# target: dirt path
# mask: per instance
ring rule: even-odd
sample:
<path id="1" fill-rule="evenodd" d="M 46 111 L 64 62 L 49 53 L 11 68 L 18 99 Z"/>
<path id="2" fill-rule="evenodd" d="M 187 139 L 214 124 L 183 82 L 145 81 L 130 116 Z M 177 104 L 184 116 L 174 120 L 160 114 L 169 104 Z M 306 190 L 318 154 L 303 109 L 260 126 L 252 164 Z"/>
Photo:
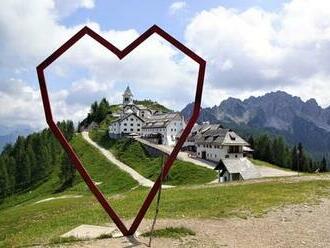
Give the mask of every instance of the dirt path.
<path id="1" fill-rule="evenodd" d="M 304 204 L 287 206 L 268 213 L 264 217 L 260 218 L 238 219 L 239 218 L 209 220 L 187 219 L 178 220 L 168 219 L 160 219 L 157 223 L 156 228 L 171 226 L 184 226 L 196 231 L 196 236 L 191 236 L 178 240 L 159 238 L 153 240 L 153 247 L 233 247 L 237 248 L 246 247 L 321 247 L 330 247 L 330 199 L 323 199 L 319 205 L 308 205 Z M 69 245 L 71 247 L 147 247 L 148 238 L 139 237 L 136 239 L 120 238 L 81 242 Z M 151 221 L 144 221 L 141 226 L 140 232 L 149 231 Z"/>
<path id="2" fill-rule="evenodd" d="M 204 160 L 196 158 L 192 158 L 188 157 L 188 154 L 184 152 L 179 152 L 177 158 L 180 160 L 192 163 L 199 166 L 210 169 L 214 169 L 216 165 L 216 163 L 209 161 Z M 141 143 L 159 150 L 164 153 L 169 154 L 172 152 L 173 148 L 173 147 L 162 145 L 155 144 L 148 141 L 144 139 L 137 137 L 134 138 Z"/>
<path id="3" fill-rule="evenodd" d="M 63 196 L 56 197 L 52 197 L 41 200 L 38 201 L 32 204 L 32 205 L 41 203 L 45 202 L 52 201 L 60 199 L 66 199 L 79 198 L 83 196 L 81 195 L 61 195 Z"/>
<path id="4" fill-rule="evenodd" d="M 122 170 L 126 172 L 132 176 L 140 185 L 147 187 L 152 187 L 154 184 L 154 182 L 144 177 L 136 171 L 129 166 L 116 159 L 114 155 L 109 151 L 100 146 L 95 142 L 89 138 L 89 136 L 88 132 L 82 132 L 82 135 L 83 139 L 96 148 L 111 162 L 117 166 Z M 171 188 L 175 186 L 166 185 L 162 185 L 163 188 Z"/>

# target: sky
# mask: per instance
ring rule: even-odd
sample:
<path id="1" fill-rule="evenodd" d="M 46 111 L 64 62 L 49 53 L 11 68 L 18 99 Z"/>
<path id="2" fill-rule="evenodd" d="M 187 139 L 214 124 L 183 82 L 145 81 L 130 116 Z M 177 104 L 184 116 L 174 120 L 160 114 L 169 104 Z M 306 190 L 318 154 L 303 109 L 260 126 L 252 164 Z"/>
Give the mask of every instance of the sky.
<path id="1" fill-rule="evenodd" d="M 1 2 L 0 21 L 0 127 L 13 128 L 23 126 L 38 130 L 46 126 L 35 68 L 64 42 L 86 25 L 121 49 L 126 46 L 152 25 L 156 24 L 162 28 L 206 60 L 207 65 L 202 104 L 206 106 L 213 106 L 230 97 L 244 99 L 252 95 L 259 96 L 271 91 L 282 90 L 306 100 L 313 98 L 324 108 L 330 106 L 329 82 L 330 78 L 330 0 L 292 0 L 282 1 L 242 0 L 238 1 L 220 0 L 187 1 L 153 0 L 148 1 L 136 0 L 122 1 L 107 0 L 6 0 Z M 150 99 L 155 100 L 175 110 L 179 110 L 192 101 L 194 97 L 198 68 L 196 64 L 158 36 L 154 35 L 120 62 L 115 56 L 88 37 L 84 38 L 46 69 L 46 79 L 55 120 L 71 119 L 77 122 L 85 117 L 91 103 L 105 96 L 111 104 L 120 102 L 125 88 L 129 84 L 136 99 Z"/>

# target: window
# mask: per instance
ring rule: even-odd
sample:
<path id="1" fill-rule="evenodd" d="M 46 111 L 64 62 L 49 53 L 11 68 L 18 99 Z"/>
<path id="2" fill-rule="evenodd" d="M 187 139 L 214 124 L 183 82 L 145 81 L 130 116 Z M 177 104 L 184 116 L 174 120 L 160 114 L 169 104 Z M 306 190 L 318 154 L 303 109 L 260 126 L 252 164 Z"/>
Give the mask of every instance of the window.
<path id="1" fill-rule="evenodd" d="M 140 130 L 138 127 L 137 131 L 139 132 Z"/>
<path id="2" fill-rule="evenodd" d="M 132 118 L 130 118 L 130 121 L 134 121 L 134 119 Z"/>
<path id="3" fill-rule="evenodd" d="M 124 126 L 127 126 L 127 123 L 124 123 Z"/>
<path id="4" fill-rule="evenodd" d="M 239 146 L 229 146 L 228 154 L 229 153 L 239 153 Z"/>
<path id="5" fill-rule="evenodd" d="M 133 123 L 131 123 L 130 126 L 133 126 Z"/>
<path id="6" fill-rule="evenodd" d="M 133 129 L 131 127 L 130 131 L 133 132 Z"/>
<path id="7" fill-rule="evenodd" d="M 124 127 L 124 131 L 127 131 L 126 127 L 125 129 Z"/>
<path id="8" fill-rule="evenodd" d="M 140 126 L 140 123 L 138 123 L 137 126 Z"/>

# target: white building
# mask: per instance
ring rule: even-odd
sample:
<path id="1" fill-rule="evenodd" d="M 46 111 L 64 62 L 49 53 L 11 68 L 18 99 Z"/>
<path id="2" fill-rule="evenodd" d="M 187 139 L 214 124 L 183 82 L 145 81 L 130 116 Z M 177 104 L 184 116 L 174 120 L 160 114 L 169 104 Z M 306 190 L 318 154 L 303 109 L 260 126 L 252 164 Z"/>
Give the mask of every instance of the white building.
<path id="1" fill-rule="evenodd" d="M 219 181 L 221 182 L 251 179 L 260 177 L 260 173 L 256 167 L 244 156 L 244 148 L 248 148 L 249 144 L 232 130 L 223 128 L 220 124 L 209 125 L 207 122 L 202 125 L 196 125 L 194 126 L 190 135 L 184 145 L 187 150 L 195 152 L 197 157 L 216 162 L 217 164 L 215 169 L 219 171 Z"/>
<path id="2" fill-rule="evenodd" d="M 170 145 L 174 145 L 176 135 L 184 128 L 185 124 L 184 120 L 180 113 L 158 113 L 142 105 L 134 104 L 133 95 L 129 87 L 127 87 L 123 95 L 123 99 L 122 108 L 120 113 L 115 113 L 114 116 L 118 116 L 118 118 L 109 124 L 109 136 L 112 138 L 118 138 L 124 135 L 139 135 L 144 138 L 160 144 Z"/>
<path id="3" fill-rule="evenodd" d="M 243 158 L 243 146 L 248 146 L 249 144 L 243 139 L 230 129 L 225 129 L 219 124 L 212 125 L 208 124 L 204 124 L 198 129 L 194 135 L 195 144 L 196 148 L 196 156 L 200 158 L 218 162 L 222 159 Z"/>
<path id="4" fill-rule="evenodd" d="M 109 133 L 110 137 L 114 138 L 118 137 L 123 134 L 137 134 L 141 133 L 141 129 L 144 124 L 144 120 L 135 114 L 134 113 L 130 113 L 112 122 L 109 127 Z"/>
<path id="5" fill-rule="evenodd" d="M 145 124 L 142 128 L 142 137 L 148 139 L 158 139 L 158 142 L 155 143 L 163 144 L 171 146 L 176 143 L 176 137 L 181 131 L 185 126 L 184 118 L 177 111 L 173 113 L 157 114 L 153 115 L 145 120 Z"/>
<path id="6" fill-rule="evenodd" d="M 216 168 L 219 172 L 219 181 L 222 182 L 232 181 L 243 180 L 260 178 L 261 176 L 260 172 L 252 162 L 245 157 L 244 158 L 240 158 L 230 159 L 229 158 L 220 160 Z"/>

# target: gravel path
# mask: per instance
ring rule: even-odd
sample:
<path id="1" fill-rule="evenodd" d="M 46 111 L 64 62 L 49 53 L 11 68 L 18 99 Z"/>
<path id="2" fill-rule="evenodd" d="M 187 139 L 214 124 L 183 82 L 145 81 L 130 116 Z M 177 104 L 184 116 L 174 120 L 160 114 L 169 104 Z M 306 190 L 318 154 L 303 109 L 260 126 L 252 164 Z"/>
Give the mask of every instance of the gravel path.
<path id="1" fill-rule="evenodd" d="M 129 166 L 123 163 L 117 159 L 115 157 L 110 151 L 105 149 L 97 144 L 97 143 L 90 139 L 88 132 L 82 132 L 82 137 L 90 144 L 96 148 L 111 162 L 116 165 L 122 170 L 126 172 L 132 176 L 141 186 L 148 187 L 152 187 L 154 184 L 154 182 L 144 177 L 136 171 Z M 175 186 L 166 185 L 162 185 L 162 188 L 171 188 Z"/>
<path id="2" fill-rule="evenodd" d="M 240 248 L 251 247 L 255 248 L 268 247 L 282 248 L 293 247 L 330 247 L 330 199 L 323 199 L 319 205 L 311 205 L 303 204 L 286 206 L 270 212 L 260 218 L 238 219 L 240 218 L 202 220 L 198 219 L 182 219 L 178 220 L 170 219 L 161 219 L 157 221 L 156 229 L 171 226 L 184 226 L 193 230 L 196 232 L 196 236 L 190 236 L 178 240 L 161 238 L 154 238 L 152 247 L 231 247 Z M 133 238 L 126 238 L 121 238 L 100 240 L 81 242 L 69 245 L 72 247 L 141 247 L 147 247 L 148 239 L 143 237 Z M 151 220 L 143 221 L 141 226 L 140 233 L 150 230 Z"/>
<path id="3" fill-rule="evenodd" d="M 292 171 L 288 171 L 275 168 L 272 168 L 264 166 L 257 166 L 256 164 L 256 167 L 260 172 L 262 178 L 267 177 L 279 177 L 292 176 L 296 176 L 299 174 L 296 172 Z"/>
<path id="4" fill-rule="evenodd" d="M 213 170 L 215 168 L 216 164 L 215 162 L 208 161 L 196 158 L 190 158 L 186 152 L 179 152 L 177 158 L 180 160 L 192 163 L 196 165 L 210 169 L 212 169 Z M 169 154 L 172 152 L 173 148 L 173 147 L 168 146 L 164 145 L 160 145 L 152 143 L 146 140 L 141 138 L 135 137 L 135 139 L 141 143 L 159 150 L 167 154 Z"/>

